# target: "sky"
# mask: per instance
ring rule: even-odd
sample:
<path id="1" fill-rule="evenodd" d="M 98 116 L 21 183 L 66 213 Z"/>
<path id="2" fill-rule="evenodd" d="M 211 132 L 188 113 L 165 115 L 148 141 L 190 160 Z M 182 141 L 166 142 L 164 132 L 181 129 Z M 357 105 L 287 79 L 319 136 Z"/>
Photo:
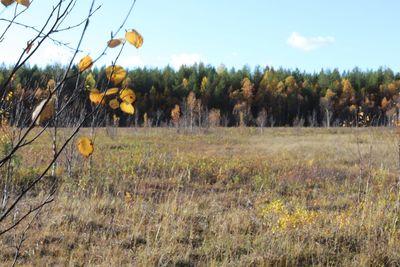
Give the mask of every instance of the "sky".
<path id="1" fill-rule="evenodd" d="M 344 71 L 358 67 L 364 70 L 382 67 L 390 68 L 396 72 L 400 72 L 400 40 L 398 14 L 400 7 L 400 0 L 337 0 L 333 1 L 315 0 L 249 0 L 245 1 L 229 0 L 137 0 L 132 12 L 118 36 L 123 38 L 125 30 L 135 29 L 143 35 L 144 43 L 140 49 L 126 45 L 117 63 L 129 69 L 140 67 L 157 67 L 162 68 L 168 65 L 176 69 L 183 65 L 190 65 L 201 62 L 215 66 L 222 64 L 229 68 L 240 68 L 246 65 L 252 68 L 258 65 L 262 67 L 269 66 L 304 70 L 308 72 L 318 72 L 322 69 L 337 69 Z M 132 1 L 128 0 L 96 0 L 95 7 L 102 5 L 90 20 L 89 26 L 76 61 L 88 54 L 95 58 L 101 54 L 112 32 L 116 31 L 124 19 Z M 21 26 L 13 25 L 0 43 L 0 61 L 10 65 L 16 60 L 26 46 L 27 42 L 34 37 L 34 32 Z M 42 66 L 55 63 L 66 64 L 70 59 L 73 52 L 64 46 L 60 46 L 49 40 L 43 44 L 28 62 Z M 31 6 L 15 20 L 38 28 L 43 25 L 52 6 L 59 1 L 49 0 L 33 0 Z M 63 25 L 74 25 L 84 19 L 88 12 L 91 0 L 78 0 L 76 5 L 70 16 Z M 78 42 L 82 27 L 58 33 L 53 36 L 75 48 Z M 108 49 L 104 57 L 95 64 L 99 66 L 112 64 L 120 49 Z M 11 19 L 16 5 L 7 8 L 0 6 L 0 19 Z M 0 35 L 7 25 L 4 21 L 0 21 Z M 16 10 L 23 10 L 23 6 L 18 6 Z"/>

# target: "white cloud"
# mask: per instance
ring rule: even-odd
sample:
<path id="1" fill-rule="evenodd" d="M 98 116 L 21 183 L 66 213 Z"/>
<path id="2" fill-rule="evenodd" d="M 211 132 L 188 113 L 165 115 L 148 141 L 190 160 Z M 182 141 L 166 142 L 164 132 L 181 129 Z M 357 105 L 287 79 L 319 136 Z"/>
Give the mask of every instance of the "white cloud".
<path id="1" fill-rule="evenodd" d="M 173 55 L 170 64 L 176 69 L 180 68 L 183 65 L 190 66 L 196 64 L 194 63 L 199 63 L 205 60 L 203 60 L 201 55 L 197 53 L 189 54 L 182 53 L 182 54 L 177 55 Z"/>
<path id="2" fill-rule="evenodd" d="M 30 58 L 27 62 L 31 65 L 35 64 L 42 67 L 47 65 L 56 64 L 68 64 L 73 55 L 72 51 L 64 47 L 56 45 L 52 43 L 43 44 Z M 23 52 L 25 47 L 11 49 L 0 58 L 0 63 L 11 64 L 15 64 L 18 59 Z M 31 50 L 31 53 L 35 48 L 35 43 Z M 26 56 L 24 54 L 24 59 Z"/>
<path id="3" fill-rule="evenodd" d="M 335 38 L 331 36 L 327 36 L 307 37 L 303 36 L 296 32 L 292 32 L 287 41 L 287 43 L 293 47 L 308 51 L 314 50 L 327 45 L 331 44 L 335 42 Z"/>
<path id="4" fill-rule="evenodd" d="M 32 56 L 28 62 L 32 65 L 35 64 L 42 66 L 54 64 L 60 64 L 64 65 L 69 63 L 72 57 L 73 53 L 72 51 L 67 48 L 53 44 L 46 44 L 38 49 L 38 51 Z"/>

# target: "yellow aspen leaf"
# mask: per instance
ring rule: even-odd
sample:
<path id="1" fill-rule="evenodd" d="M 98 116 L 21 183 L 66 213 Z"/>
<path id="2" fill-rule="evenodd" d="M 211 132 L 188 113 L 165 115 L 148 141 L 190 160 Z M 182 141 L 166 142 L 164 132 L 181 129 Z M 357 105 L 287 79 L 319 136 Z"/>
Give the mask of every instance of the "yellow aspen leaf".
<path id="1" fill-rule="evenodd" d="M 117 65 L 113 66 L 108 66 L 106 69 L 106 75 L 109 80 L 115 84 L 118 84 L 122 82 L 126 77 L 126 72 L 121 66 Z"/>
<path id="2" fill-rule="evenodd" d="M 125 102 L 131 104 L 136 100 L 136 96 L 133 90 L 128 88 L 121 90 L 120 94 L 120 98 Z"/>
<path id="3" fill-rule="evenodd" d="M 16 0 L 17 3 L 26 7 L 27 9 L 30 5 L 30 1 L 28 0 Z"/>
<path id="4" fill-rule="evenodd" d="M 117 39 L 112 39 L 107 42 L 108 47 L 113 48 L 117 47 L 118 46 L 122 43 L 123 43 L 125 39 L 121 38 Z"/>
<path id="5" fill-rule="evenodd" d="M 84 84 L 85 85 L 85 89 L 87 90 L 91 90 L 91 89 L 95 88 L 96 82 L 92 73 L 90 73 L 86 76 Z"/>
<path id="6" fill-rule="evenodd" d="M 111 88 L 109 89 L 103 94 L 107 96 L 116 94 L 117 92 L 118 94 L 119 88 Z"/>
<path id="7" fill-rule="evenodd" d="M 123 101 L 120 105 L 120 109 L 124 112 L 130 114 L 134 114 L 135 109 L 134 108 L 132 104 L 124 102 Z"/>
<path id="8" fill-rule="evenodd" d="M 14 0 L 1 0 L 1 3 L 5 6 L 7 7 L 8 6 L 14 3 L 16 1 Z"/>
<path id="9" fill-rule="evenodd" d="M 94 151 L 94 147 L 92 142 L 89 138 L 85 137 L 80 137 L 77 144 L 78 149 L 81 155 L 85 157 L 89 157 L 93 152 Z"/>
<path id="10" fill-rule="evenodd" d="M 128 76 L 126 79 L 125 78 L 121 85 L 121 88 L 127 88 L 131 82 L 131 80 Z"/>
<path id="11" fill-rule="evenodd" d="M 104 98 L 103 94 L 99 93 L 100 92 L 96 89 L 92 89 L 90 92 L 89 97 L 90 101 L 93 103 L 97 105 L 102 102 L 103 104 L 104 102 Z"/>
<path id="12" fill-rule="evenodd" d="M 34 110 L 32 114 L 32 121 L 36 120 L 36 125 L 38 125 L 42 124 L 46 122 L 52 117 L 54 113 L 56 97 L 54 96 L 46 103 L 47 99 L 42 100 L 39 104 Z"/>
<path id="13" fill-rule="evenodd" d="M 80 60 L 79 65 L 79 71 L 82 72 L 86 70 L 91 68 L 93 64 L 92 58 L 90 56 L 86 56 Z"/>
<path id="14" fill-rule="evenodd" d="M 109 105 L 113 110 L 118 109 L 120 105 L 119 101 L 116 99 L 112 99 L 111 101 L 110 99 Z"/>
<path id="15" fill-rule="evenodd" d="M 137 31 L 132 29 L 131 31 L 126 32 L 125 36 L 126 40 L 136 47 L 136 48 L 140 48 L 143 44 L 143 38 Z"/>

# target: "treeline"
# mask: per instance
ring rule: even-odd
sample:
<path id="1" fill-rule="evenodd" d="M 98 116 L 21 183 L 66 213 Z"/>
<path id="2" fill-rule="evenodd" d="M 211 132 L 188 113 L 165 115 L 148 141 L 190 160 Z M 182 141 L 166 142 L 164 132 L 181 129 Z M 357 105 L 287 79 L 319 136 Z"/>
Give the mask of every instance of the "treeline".
<path id="1" fill-rule="evenodd" d="M 182 66 L 178 71 L 168 66 L 162 69 L 154 68 L 139 68 L 128 71 L 127 80 L 123 83 L 136 92 L 135 115 L 131 116 L 106 107 L 97 123 L 102 127 L 117 117 L 119 126 L 143 125 L 160 126 L 172 124 L 190 126 L 207 126 L 211 125 L 234 126 L 240 125 L 247 126 L 381 126 L 394 124 L 397 120 L 400 103 L 400 73 L 395 73 L 389 68 L 365 71 L 356 68 L 350 71 L 340 72 L 336 69 L 332 70 L 322 70 L 318 73 L 309 73 L 298 70 L 266 68 L 257 67 L 253 70 L 247 67 L 240 69 L 228 69 L 223 66 L 217 67 L 201 64 L 191 66 Z M 27 118 L 48 87 L 49 80 L 59 81 L 66 70 L 61 66 L 49 66 L 42 68 L 26 66 L 17 72 L 8 86 L 12 93 L 7 100 L 13 103 L 5 116 L 9 116 L 9 120 L 15 122 L 16 107 L 23 108 Z M 65 83 L 62 97 L 66 99 L 71 92 L 79 90 L 79 98 L 73 101 L 78 111 L 67 114 L 69 117 L 80 116 L 82 109 L 90 110 L 92 105 L 88 98 L 89 90 L 93 88 L 104 90 L 109 86 L 104 72 L 105 68 L 96 68 L 79 76 L 77 68 L 72 70 L 73 77 Z M 11 69 L 4 65 L 0 69 L 0 85 L 5 80 Z M 178 114 L 176 109 L 178 104 Z"/>

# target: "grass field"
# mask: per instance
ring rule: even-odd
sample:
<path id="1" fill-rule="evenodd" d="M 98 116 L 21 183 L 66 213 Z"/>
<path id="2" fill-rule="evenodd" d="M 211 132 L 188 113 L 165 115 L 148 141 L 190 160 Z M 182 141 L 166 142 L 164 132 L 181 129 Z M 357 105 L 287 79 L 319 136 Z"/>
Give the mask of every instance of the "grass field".
<path id="1" fill-rule="evenodd" d="M 80 158 L 73 144 L 58 164 L 59 186 L 55 200 L 45 208 L 28 232 L 21 251 L 20 265 L 45 266 L 292 266 L 400 266 L 400 215 L 398 203 L 398 134 L 396 129 L 382 128 L 367 128 L 353 129 L 343 128 L 321 129 L 285 128 L 266 129 L 246 128 L 212 129 L 200 132 L 179 134 L 173 129 L 130 129 L 97 130 L 94 140 L 95 151 L 90 160 Z M 20 151 L 20 164 L 13 180 L 16 190 L 40 172 L 51 157 L 51 134 L 45 134 L 39 142 Z M 0 265 L 12 264 L 15 251 L 15 235 L 24 230 L 22 226 L 0 239 Z M 48 176 L 25 201 L 26 205 L 41 199 L 53 180 Z M 88 134 L 89 130 L 85 128 L 81 134 Z"/>

